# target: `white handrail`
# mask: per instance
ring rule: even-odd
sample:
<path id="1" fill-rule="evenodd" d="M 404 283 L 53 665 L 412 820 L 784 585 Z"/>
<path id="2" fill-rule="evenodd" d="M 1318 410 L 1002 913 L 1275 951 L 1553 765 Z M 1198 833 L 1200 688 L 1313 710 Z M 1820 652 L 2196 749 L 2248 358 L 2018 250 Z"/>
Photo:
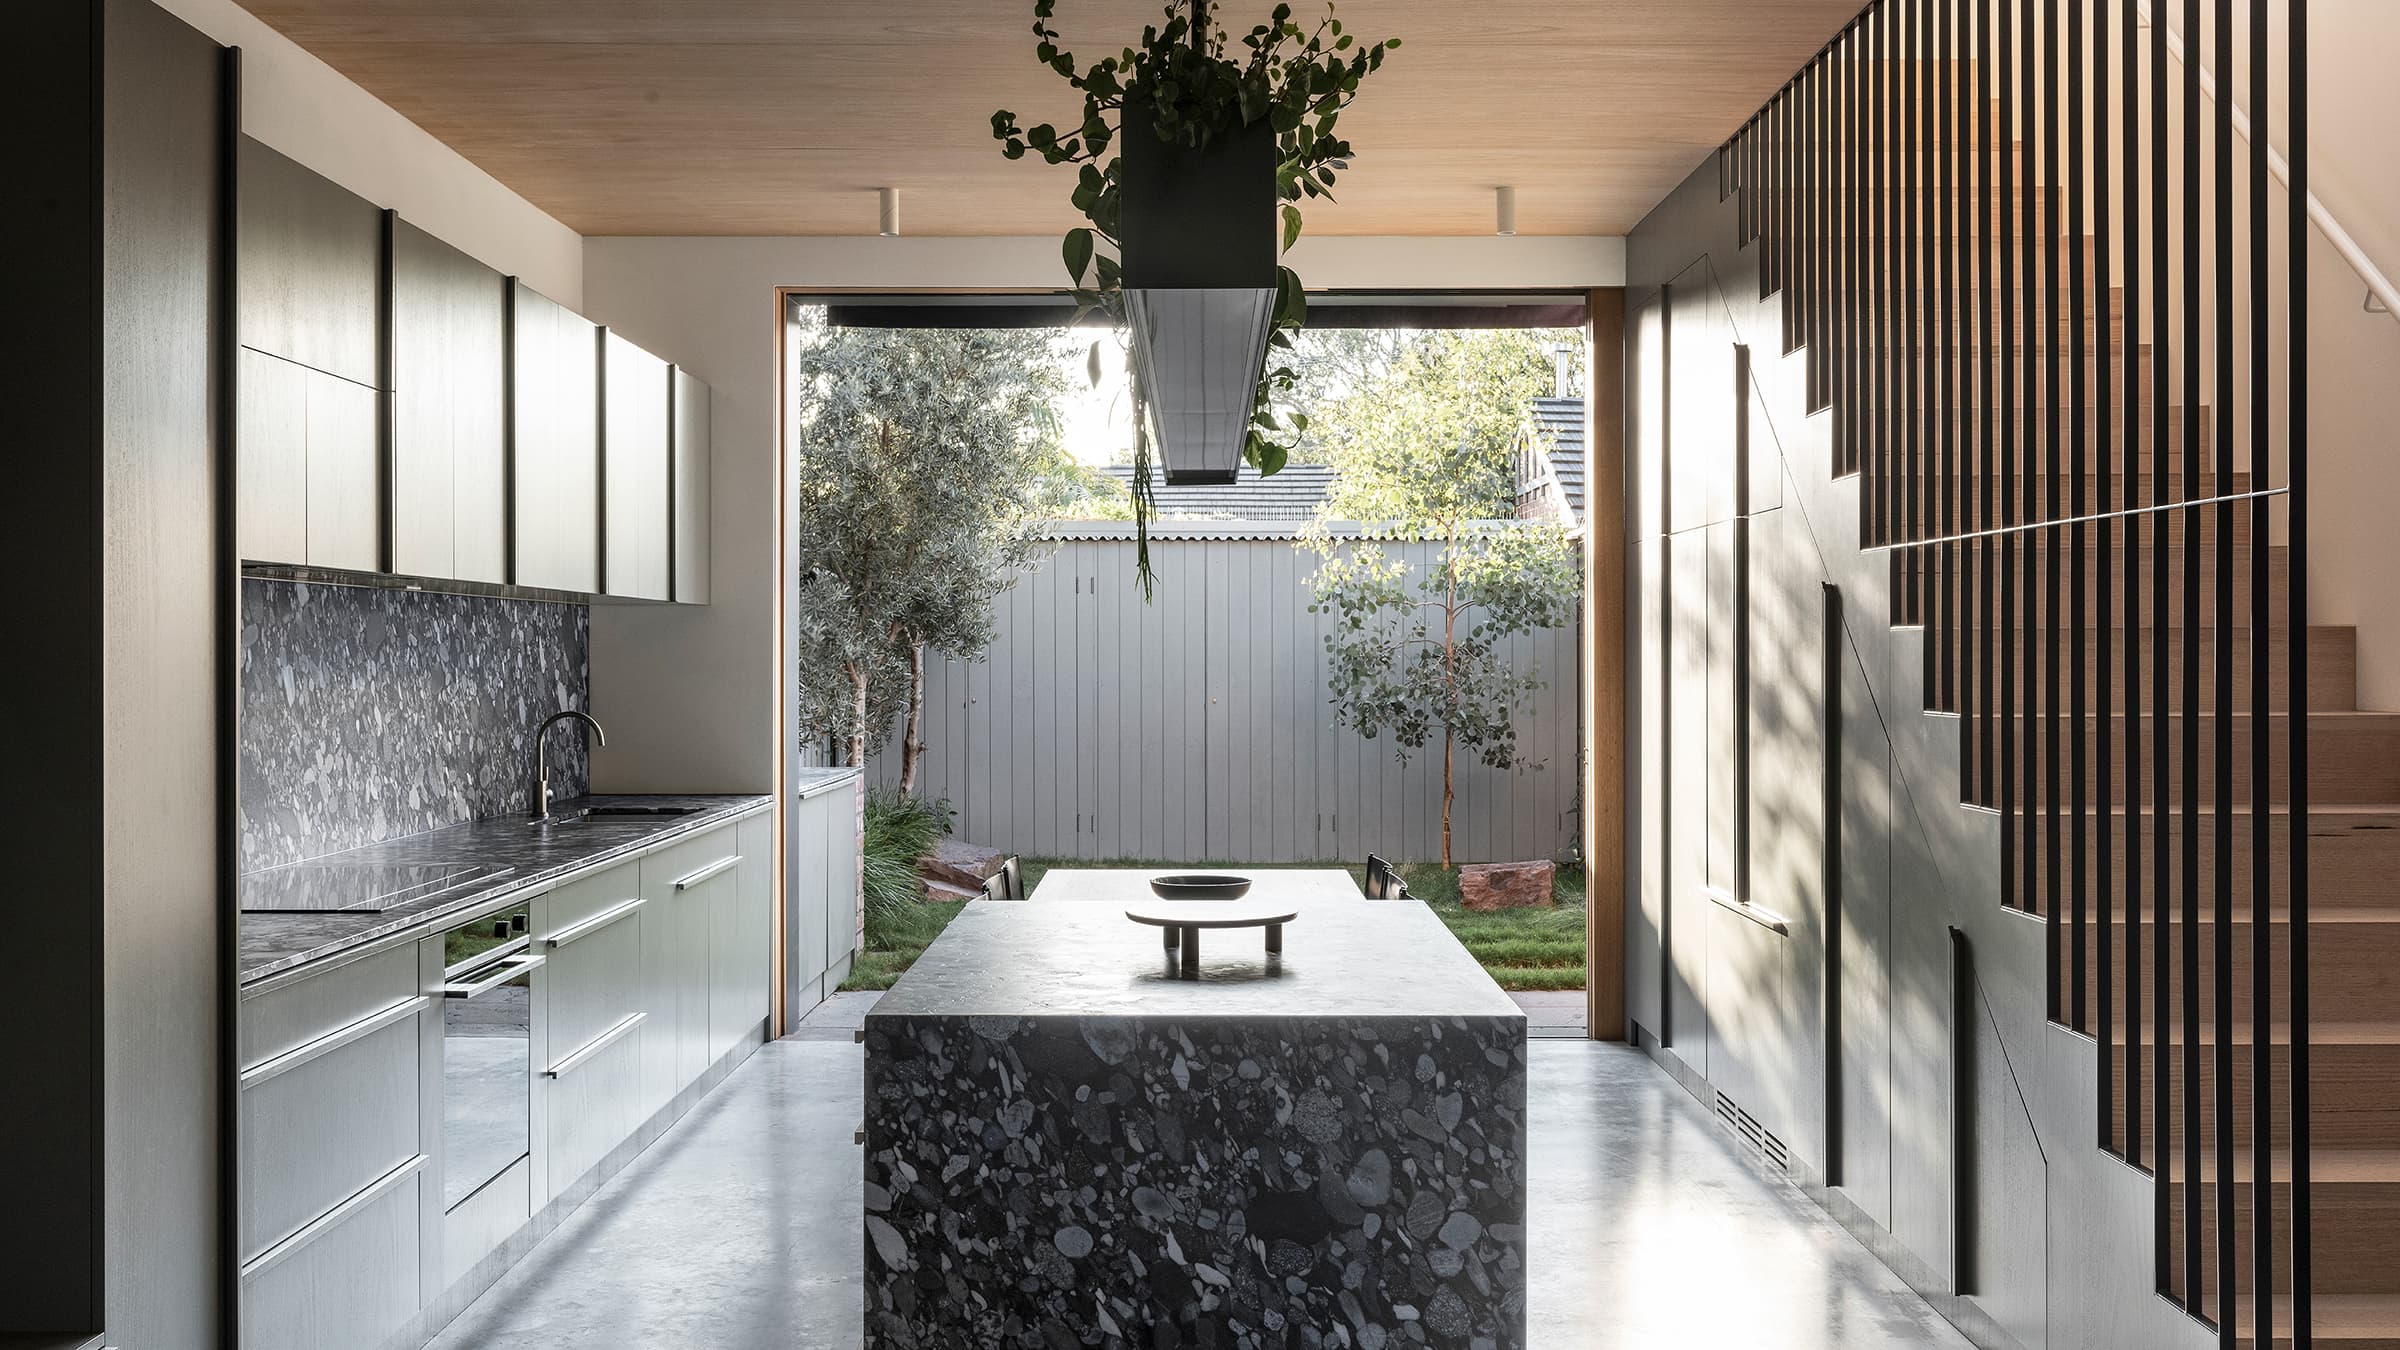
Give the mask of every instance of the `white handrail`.
<path id="1" fill-rule="evenodd" d="M 2384 311 L 2400 319 L 2400 290 L 2387 278 L 2312 191 L 2307 194 L 2307 216 L 2349 266 L 2365 282 L 2372 297 L 2383 305 Z M 2266 148 L 2269 170 L 2288 190 L 2290 183 L 2288 162 L 2270 143 Z M 2246 142 L 2252 141 L 2249 120 L 2238 102 L 2229 100 L 2233 130 Z M 2163 24 L 2170 53 L 2177 62 L 2188 65 L 2182 36 L 2172 24 Z M 2197 66 L 2202 89 L 2212 102 L 2218 98 L 2213 73 L 2205 65 Z M 2156 22 L 2145 0 L 2135 0 L 2137 12 L 2145 24 Z"/>

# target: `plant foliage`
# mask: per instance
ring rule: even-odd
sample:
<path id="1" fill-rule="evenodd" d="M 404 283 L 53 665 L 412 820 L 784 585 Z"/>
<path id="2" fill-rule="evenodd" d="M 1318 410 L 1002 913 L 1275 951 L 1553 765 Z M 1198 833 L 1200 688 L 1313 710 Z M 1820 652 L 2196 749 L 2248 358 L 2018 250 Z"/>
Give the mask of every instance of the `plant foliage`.
<path id="1" fill-rule="evenodd" d="M 1051 26 L 1058 0 L 1035 0 L 1036 58 L 1084 96 L 1080 119 L 1065 129 L 1048 122 L 1026 126 L 1007 109 L 993 113 L 992 132 L 1012 161 L 1033 153 L 1049 164 L 1079 166 L 1071 201 L 1091 224 L 1066 232 L 1061 255 L 1080 305 L 1124 323 L 1121 289 L 1122 174 L 1113 146 L 1120 135 L 1145 134 L 1196 149 L 1264 120 L 1277 136 L 1281 248 L 1287 252 L 1303 233 L 1302 201 L 1328 197 L 1354 152 L 1335 130 L 1342 112 L 1400 39 L 1364 42 L 1345 30 L 1331 3 L 1314 29 L 1295 22 L 1290 4 L 1277 4 L 1267 20 L 1242 33 L 1208 22 L 1207 0 L 1188 0 L 1188 14 L 1172 2 L 1134 45 L 1085 65 L 1060 45 L 1061 32 Z M 1308 415 L 1276 407 L 1297 379 L 1285 357 L 1306 317 L 1305 289 L 1287 265 L 1279 268 L 1275 324 L 1244 444 L 1244 459 L 1264 475 L 1279 472 L 1308 428 Z M 1136 378 L 1134 506 L 1138 571 L 1147 595 L 1153 580 L 1147 549 L 1147 525 L 1153 514 L 1150 447 Z"/>
<path id="2" fill-rule="evenodd" d="M 919 902 L 922 893 L 915 863 L 951 831 L 951 811 L 946 801 L 932 802 L 880 787 L 869 792 L 864 813 L 862 850 L 863 896 L 868 944 L 882 945 L 882 933 Z"/>
<path id="3" fill-rule="evenodd" d="M 910 753 L 902 781 L 913 785 L 922 652 L 928 644 L 962 660 L 978 657 L 994 637 L 993 601 L 1039 552 L 1041 519 L 1067 491 L 1053 404 L 1063 385 L 1054 333 L 1033 330 L 820 328 L 797 334 L 791 359 L 791 438 L 795 459 L 794 516 L 788 528 L 796 552 L 800 731 L 845 743 L 844 761 L 862 765 L 888 734 L 896 715 L 909 713 Z"/>
<path id="4" fill-rule="evenodd" d="M 1400 762 L 1439 741 L 1444 783 L 1442 863 L 1449 865 L 1455 758 L 1462 748 L 1492 768 L 1513 768 L 1527 759 L 1518 746 L 1516 720 L 1543 684 L 1539 672 L 1519 674 L 1503 650 L 1511 637 L 1568 622 L 1582 593 L 1578 554 L 1573 534 L 1556 524 L 1513 521 L 1514 451 L 1532 435 L 1525 409 L 1548 386 L 1550 355 L 1538 336 L 1516 332 L 1432 334 L 1327 414 L 1341 430 L 1332 443 L 1339 476 L 1324 508 L 1325 518 L 1365 521 L 1365 542 L 1351 546 L 1318 529 L 1301 542 L 1319 555 L 1311 610 L 1333 618 L 1326 640 L 1329 691 L 1339 722 L 1369 739 L 1391 736 Z M 1386 540 L 1437 544 L 1431 561 L 1413 567 Z"/>

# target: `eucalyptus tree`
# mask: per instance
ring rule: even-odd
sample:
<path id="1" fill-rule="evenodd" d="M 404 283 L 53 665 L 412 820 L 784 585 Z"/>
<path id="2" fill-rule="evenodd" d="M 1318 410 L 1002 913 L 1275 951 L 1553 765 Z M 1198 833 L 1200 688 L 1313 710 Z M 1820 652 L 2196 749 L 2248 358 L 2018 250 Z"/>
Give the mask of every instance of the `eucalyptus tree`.
<path id="1" fill-rule="evenodd" d="M 1335 619 L 1326 641 L 1330 698 L 1340 723 L 1371 740 L 1390 734 L 1401 762 L 1439 739 L 1443 773 L 1442 864 L 1450 866 L 1456 759 L 1462 748 L 1495 769 L 1521 763 L 1516 722 L 1543 683 L 1539 672 L 1518 674 L 1504 650 L 1513 637 L 1569 622 L 1581 593 L 1576 538 L 1562 525 L 1513 521 L 1515 447 L 1532 432 L 1528 405 L 1552 386 L 1554 335 L 1512 330 L 1428 333 L 1324 414 L 1326 444 L 1338 477 L 1303 545 L 1319 554 L 1311 609 Z M 1362 542 L 1351 545 L 1323 527 L 1331 520 L 1361 521 Z M 1413 567 L 1391 542 L 1434 544 L 1430 560 Z"/>
<path id="2" fill-rule="evenodd" d="M 895 714 L 903 719 L 901 792 L 915 792 L 922 754 L 925 653 L 929 645 L 964 660 L 979 657 L 994 637 L 993 602 L 1038 554 L 1042 520 L 1055 510 L 1062 465 L 1054 403 L 1063 390 L 1057 333 L 1047 330 L 818 328 L 799 333 L 790 357 L 790 433 L 796 485 L 787 536 L 794 541 L 802 732 L 841 739 L 848 764 L 863 765 L 888 737 Z"/>

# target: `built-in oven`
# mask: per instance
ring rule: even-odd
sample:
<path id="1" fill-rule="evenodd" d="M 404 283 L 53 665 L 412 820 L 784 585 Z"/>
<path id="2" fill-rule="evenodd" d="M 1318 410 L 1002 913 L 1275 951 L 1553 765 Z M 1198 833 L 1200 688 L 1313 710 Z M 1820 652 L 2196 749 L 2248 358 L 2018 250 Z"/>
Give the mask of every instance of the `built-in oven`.
<path id="1" fill-rule="evenodd" d="M 456 1207 L 530 1155 L 533 1006 L 532 974 L 546 959 L 531 950 L 528 906 L 519 904 L 450 930 L 445 936 L 442 1154 L 442 1190 L 445 1211 Z"/>

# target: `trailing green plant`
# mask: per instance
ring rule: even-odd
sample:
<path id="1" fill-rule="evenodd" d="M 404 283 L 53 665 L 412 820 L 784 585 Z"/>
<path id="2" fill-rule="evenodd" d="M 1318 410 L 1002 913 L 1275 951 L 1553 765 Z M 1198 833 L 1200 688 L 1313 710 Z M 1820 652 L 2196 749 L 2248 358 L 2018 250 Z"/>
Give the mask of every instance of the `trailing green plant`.
<path id="1" fill-rule="evenodd" d="M 885 931 L 903 920 L 923 895 L 915 863 L 951 830 L 952 813 L 946 800 L 932 802 L 888 788 L 870 790 L 864 813 L 862 851 L 862 877 L 864 916 L 869 945 L 882 945 Z"/>
<path id="2" fill-rule="evenodd" d="M 1295 22 L 1290 4 L 1277 4 L 1267 20 L 1242 33 L 1209 22 L 1207 0 L 1169 0 L 1162 22 L 1144 27 L 1140 43 L 1084 66 L 1059 45 L 1060 32 L 1051 26 L 1058 0 L 1035 0 L 1036 58 L 1084 95 L 1080 120 L 1065 132 L 1048 122 L 1023 127 L 1013 111 L 994 112 L 991 127 L 1009 160 L 1035 154 L 1051 165 L 1080 165 L 1071 201 L 1090 223 L 1067 231 L 1061 254 L 1080 307 L 1123 325 L 1120 161 L 1112 149 L 1121 135 L 1142 134 L 1196 149 L 1265 120 L 1277 136 L 1281 250 L 1288 253 L 1303 230 L 1302 201 L 1330 197 L 1340 172 L 1349 167 L 1353 147 L 1335 133 L 1342 112 L 1400 39 L 1363 43 L 1344 29 L 1331 3 L 1313 30 Z M 1245 435 L 1243 458 L 1263 475 L 1279 472 L 1308 428 L 1307 414 L 1276 408 L 1298 378 L 1285 357 L 1306 318 L 1305 288 L 1290 266 L 1279 266 L 1274 324 Z M 1147 526 L 1156 508 L 1151 497 L 1151 456 L 1138 377 L 1133 382 L 1135 437 L 1133 487 L 1138 572 L 1147 597 L 1154 581 L 1147 549 Z"/>

